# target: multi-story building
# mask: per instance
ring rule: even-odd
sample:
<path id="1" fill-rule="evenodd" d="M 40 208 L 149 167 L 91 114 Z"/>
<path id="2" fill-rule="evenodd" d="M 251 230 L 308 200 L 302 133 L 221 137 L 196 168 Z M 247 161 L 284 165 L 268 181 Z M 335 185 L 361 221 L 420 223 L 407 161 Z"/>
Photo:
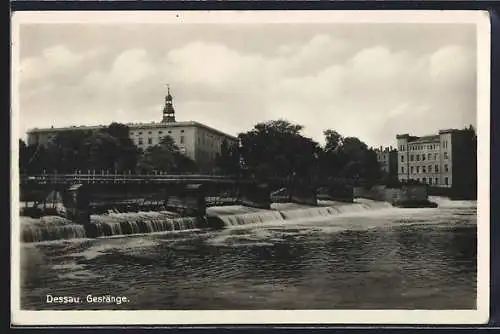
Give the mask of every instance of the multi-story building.
<path id="1" fill-rule="evenodd" d="M 398 147 L 398 177 L 399 181 L 414 180 L 436 187 L 444 187 L 451 188 L 453 185 L 458 187 L 463 184 L 470 184 L 471 178 L 475 178 L 477 175 L 470 175 L 470 171 L 475 169 L 469 167 L 476 163 L 473 152 L 471 148 L 472 143 L 468 139 L 466 130 L 449 129 L 447 130 L 440 130 L 437 135 L 433 135 L 418 137 L 407 134 L 396 135 Z"/>
<path id="2" fill-rule="evenodd" d="M 169 89 L 168 89 L 163 110 L 163 116 L 161 122 L 139 123 L 129 123 L 125 124 L 129 127 L 129 135 L 136 146 L 144 150 L 151 146 L 157 145 L 164 136 L 170 136 L 185 155 L 194 160 L 202 171 L 208 171 L 215 167 L 216 156 L 221 153 L 221 146 L 224 140 L 230 145 L 237 145 L 239 140 L 235 137 L 203 124 L 193 121 L 187 121 L 177 122 L 175 118 L 175 111 L 173 105 L 173 99 Z M 28 144 L 46 145 L 59 133 L 65 131 L 96 131 L 106 128 L 105 124 L 96 126 L 77 126 L 58 128 L 53 127 L 40 129 L 36 128 L 28 131 Z"/>
<path id="3" fill-rule="evenodd" d="M 388 179 L 396 179 L 398 175 L 398 164 L 397 159 L 398 157 L 397 150 L 391 146 L 383 148 L 385 147 L 376 148 L 375 151 L 377 155 L 377 160 L 380 166 L 382 172 L 384 176 Z"/>

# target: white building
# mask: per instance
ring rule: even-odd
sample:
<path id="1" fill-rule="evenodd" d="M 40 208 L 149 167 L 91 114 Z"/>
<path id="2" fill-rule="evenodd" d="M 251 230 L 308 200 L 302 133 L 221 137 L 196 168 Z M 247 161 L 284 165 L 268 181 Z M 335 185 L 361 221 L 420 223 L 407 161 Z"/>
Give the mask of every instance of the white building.
<path id="1" fill-rule="evenodd" d="M 465 182 L 469 182 L 471 177 L 476 177 L 468 174 L 469 169 L 466 167 L 470 164 L 475 164 L 471 148 L 472 143 L 467 140 L 465 130 L 450 129 L 446 130 L 440 130 L 438 134 L 426 136 L 418 137 L 407 134 L 397 135 L 398 153 L 398 180 L 416 180 L 437 187 L 444 187 L 448 188 Z"/>
<path id="2" fill-rule="evenodd" d="M 221 151 L 221 145 L 225 139 L 229 145 L 237 145 L 238 139 L 235 137 L 203 124 L 193 121 L 176 122 L 175 117 L 175 111 L 173 105 L 173 99 L 168 88 L 168 93 L 165 99 L 165 105 L 163 109 L 163 116 L 161 122 L 141 123 L 128 123 L 130 137 L 136 146 L 144 150 L 151 146 L 157 145 L 164 136 L 170 136 L 184 154 L 195 161 L 201 170 L 207 171 L 215 167 L 215 160 L 217 156 Z M 96 131 L 105 128 L 105 125 L 97 126 L 77 126 L 57 128 L 35 128 L 28 131 L 28 145 L 45 145 L 60 132 L 67 131 Z"/>

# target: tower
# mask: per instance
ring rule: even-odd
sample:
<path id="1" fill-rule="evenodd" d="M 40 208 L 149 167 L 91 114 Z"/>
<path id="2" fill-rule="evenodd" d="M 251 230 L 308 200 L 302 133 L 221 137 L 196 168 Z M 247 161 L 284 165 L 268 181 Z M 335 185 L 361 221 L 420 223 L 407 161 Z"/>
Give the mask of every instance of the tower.
<path id="1" fill-rule="evenodd" d="M 170 93 L 170 87 L 171 86 L 167 85 L 168 92 L 165 98 L 165 104 L 163 110 L 163 115 L 162 122 L 168 122 L 168 123 L 172 122 L 176 122 L 175 117 L 175 112 L 172 101 L 173 99 L 171 94 Z"/>

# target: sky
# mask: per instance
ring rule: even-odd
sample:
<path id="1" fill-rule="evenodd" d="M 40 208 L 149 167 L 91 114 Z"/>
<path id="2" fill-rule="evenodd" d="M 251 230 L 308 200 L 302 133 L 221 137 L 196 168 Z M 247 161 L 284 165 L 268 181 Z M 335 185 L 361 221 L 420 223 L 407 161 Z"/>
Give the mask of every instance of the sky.
<path id="1" fill-rule="evenodd" d="M 334 129 L 344 136 L 356 136 L 372 147 L 396 145 L 396 134 L 426 135 L 435 133 L 440 129 L 459 128 L 476 123 L 476 28 L 473 24 L 407 23 L 235 24 L 107 24 L 21 24 L 20 33 L 19 69 L 13 73 L 19 77 L 20 130 L 24 139 L 26 130 L 35 127 L 108 124 L 112 122 L 160 122 L 167 83 L 171 86 L 177 121 L 198 121 L 232 135 L 247 131 L 259 122 L 280 119 L 304 126 L 303 134 L 323 144 L 323 130 Z"/>

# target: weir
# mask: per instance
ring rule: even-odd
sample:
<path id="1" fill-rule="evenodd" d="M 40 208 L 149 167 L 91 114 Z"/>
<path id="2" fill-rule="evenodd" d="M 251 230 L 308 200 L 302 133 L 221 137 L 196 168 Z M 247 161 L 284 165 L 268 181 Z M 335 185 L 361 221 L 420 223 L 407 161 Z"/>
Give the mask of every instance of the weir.
<path id="1" fill-rule="evenodd" d="M 112 180 L 85 180 L 81 178 L 73 179 L 81 183 L 71 182 L 71 178 L 66 176 L 56 178 L 50 182 L 45 178 L 38 182 L 25 183 L 22 199 L 31 201 L 34 207 L 42 202 L 45 209 L 53 202 L 52 211 L 42 210 L 36 214 L 23 212 L 31 217 L 21 217 L 22 241 L 33 242 L 63 239 L 107 237 L 111 236 L 172 231 L 181 231 L 206 228 L 222 228 L 250 224 L 265 223 L 271 221 L 318 218 L 341 214 L 347 207 L 318 205 L 318 191 L 316 186 L 305 183 L 296 182 L 292 185 L 289 180 L 281 183 L 277 180 L 273 180 L 272 185 L 262 182 L 221 179 L 217 177 L 213 179 L 209 176 L 178 179 L 165 176 L 160 179 L 135 178 L 123 183 L 116 178 Z M 326 199 L 352 202 L 352 189 L 330 185 L 326 192 Z M 271 194 L 271 188 L 281 187 L 281 201 L 306 207 L 290 209 L 271 209 L 271 204 L 277 197 Z M 207 208 L 220 205 L 241 206 L 242 213 L 232 214 L 207 213 Z M 362 204 L 354 203 L 351 209 L 356 207 L 363 208 Z"/>
<path id="2" fill-rule="evenodd" d="M 105 214 L 91 214 L 89 223 L 84 225 L 75 223 L 67 219 L 59 217 L 43 217 L 38 219 L 21 216 L 22 242 L 34 242 L 64 239 L 87 238 L 94 238 L 148 233 L 186 231 L 210 228 L 221 229 L 247 225 L 285 222 L 303 222 L 308 220 L 325 219 L 352 213 L 358 214 L 393 207 L 388 203 L 365 200 L 353 203 L 337 203 L 327 206 L 304 207 L 278 210 L 268 210 L 235 206 L 235 213 L 231 213 L 230 207 L 213 208 L 206 217 L 182 217 L 178 214 L 170 211 L 130 212 L 126 213 L 112 212 Z"/>

